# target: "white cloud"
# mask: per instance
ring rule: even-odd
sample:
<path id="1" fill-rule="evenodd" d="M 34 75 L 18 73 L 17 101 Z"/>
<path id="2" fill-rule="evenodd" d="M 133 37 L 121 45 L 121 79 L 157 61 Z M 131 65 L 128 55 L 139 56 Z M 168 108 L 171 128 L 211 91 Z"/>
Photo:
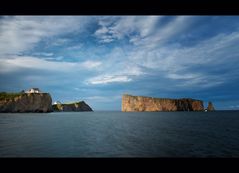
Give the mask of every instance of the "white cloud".
<path id="1" fill-rule="evenodd" d="M 66 50 L 81 50 L 83 46 L 83 44 L 78 43 L 77 45 L 68 47 L 67 46 Z"/>
<path id="2" fill-rule="evenodd" d="M 75 31 L 79 32 L 83 30 L 86 25 L 90 20 L 85 18 L 84 16 L 70 17 L 72 16 L 17 16 L 15 17 L 3 17 L 0 21 L 0 55 L 13 54 L 17 54 L 26 50 L 28 50 L 34 47 L 36 43 L 38 43 L 41 39 L 59 35 L 70 32 Z"/>
<path id="3" fill-rule="evenodd" d="M 129 53 L 129 61 L 133 61 L 138 65 L 154 70 L 159 76 L 168 78 L 172 80 L 176 80 L 175 84 L 182 87 L 189 86 L 210 87 L 222 84 L 230 79 L 235 78 L 235 67 L 239 62 L 238 55 L 239 57 L 239 51 L 236 45 L 239 45 L 239 32 L 234 32 L 227 34 L 220 34 L 201 42 L 191 47 L 185 47 L 179 46 L 175 47 L 172 45 L 162 46 L 162 45 L 155 47 L 150 50 L 146 47 L 141 46 L 137 47 Z M 220 72 L 214 73 L 209 72 L 217 69 L 218 72 L 218 66 L 227 71 L 227 73 Z"/>
<path id="4" fill-rule="evenodd" d="M 89 69 L 95 68 L 101 65 L 102 63 L 100 61 L 96 61 L 88 60 L 86 61 L 82 63 L 81 62 L 81 66 L 86 68 Z"/>
<path id="5" fill-rule="evenodd" d="M 42 59 L 34 57 L 26 56 L 20 57 L 16 56 L 16 57 L 5 59 L 0 59 L 0 64 L 2 64 L 4 68 L 1 69 L 1 72 L 5 72 L 16 71 L 20 69 L 27 68 L 33 69 L 52 70 L 61 71 L 59 70 L 65 71 L 63 70 L 71 69 L 76 66 L 76 63 L 66 62 L 59 62 L 49 61 Z"/>
<path id="6" fill-rule="evenodd" d="M 134 37 L 138 37 L 136 36 L 130 36 L 136 32 L 138 32 L 140 37 L 145 37 L 151 34 L 156 28 L 155 26 L 161 17 L 157 16 L 125 16 L 123 17 L 117 17 L 107 18 L 107 20 L 104 18 L 100 19 L 98 23 L 101 27 L 97 30 L 96 30 L 94 35 L 101 41 L 99 42 L 107 43 L 124 38 L 125 37 L 133 37 L 129 40 L 134 41 Z"/>
<path id="7" fill-rule="evenodd" d="M 58 38 L 53 40 L 55 41 L 52 43 L 51 42 L 51 46 L 61 46 L 65 44 L 71 40 L 64 38 Z"/>
<path id="8" fill-rule="evenodd" d="M 238 109 L 239 107 L 239 105 L 233 105 L 229 107 L 233 109 Z"/>
<path id="9" fill-rule="evenodd" d="M 139 65 L 135 64 L 135 62 L 129 61 L 128 62 L 129 58 L 127 54 L 124 50 L 125 49 L 117 47 L 111 50 L 104 58 L 101 65 L 98 69 L 101 75 L 97 75 L 93 77 L 91 77 L 85 82 L 88 84 L 95 84 L 93 85 L 100 84 L 104 84 L 117 83 L 115 82 L 122 83 L 129 82 L 140 76 L 145 75 L 145 74 Z"/>
<path id="10" fill-rule="evenodd" d="M 96 36 L 101 36 L 102 34 L 106 34 L 109 30 L 108 31 L 107 27 L 103 26 L 102 28 L 98 29 L 95 33 Z"/>
<path id="11" fill-rule="evenodd" d="M 168 74 L 167 77 L 171 79 L 177 79 L 175 80 L 180 79 L 193 79 L 199 77 L 197 76 L 201 76 L 197 74 L 176 74 L 170 73 L 172 74 Z"/>
<path id="12" fill-rule="evenodd" d="M 99 84 L 103 84 L 114 83 L 121 82 L 119 83 L 125 82 L 129 82 L 133 80 L 127 76 L 118 76 L 106 75 L 102 75 L 104 76 L 99 76 L 92 78 L 88 80 L 87 81 L 88 84 L 94 84 L 92 85 Z"/>
<path id="13" fill-rule="evenodd" d="M 42 52 L 36 52 L 38 53 L 33 53 L 34 56 L 45 56 L 49 57 L 54 55 L 54 53 Z"/>
<path id="14" fill-rule="evenodd" d="M 85 69 L 89 70 L 94 69 L 102 64 L 98 61 L 94 61 L 74 62 L 66 62 L 60 61 L 62 62 L 53 61 L 49 61 L 45 59 L 35 57 L 25 56 L 16 56 L 11 58 L 5 59 L 0 59 L 0 73 L 6 73 L 15 71 L 20 70 L 26 68 L 38 70 L 37 69 L 43 70 L 54 71 L 72 71 L 73 69 L 77 71 L 78 70 Z"/>
<path id="15" fill-rule="evenodd" d="M 109 84 L 115 82 L 127 82 L 132 81 L 136 78 L 147 77 L 147 75 L 157 75 L 159 80 L 162 78 L 171 79 L 178 90 L 178 87 L 184 88 L 197 86 L 199 88 L 206 88 L 220 85 L 236 77 L 236 70 L 230 70 L 235 68 L 239 62 L 238 55 L 239 57 L 239 50 L 236 48 L 239 43 L 239 32 L 233 32 L 235 33 L 221 34 L 217 35 L 211 38 L 209 38 L 193 46 L 185 47 L 178 45 L 176 46 L 173 44 L 165 46 L 162 44 L 150 47 L 140 45 L 136 46 L 131 49 L 117 48 L 112 50 L 109 54 L 105 56 L 106 61 L 102 65 L 102 74 L 89 79 L 87 84 Z M 191 18 L 180 17 L 175 19 L 174 22 L 170 22 L 166 27 L 172 26 L 179 27 L 181 33 L 184 28 L 189 26 L 182 26 L 186 20 L 191 20 Z M 160 33 L 167 33 L 168 35 L 163 37 L 169 39 L 174 35 L 173 30 L 163 29 L 164 32 L 160 31 Z M 221 72 L 213 73 L 213 71 L 218 70 L 218 65 L 228 72 L 227 73 Z M 156 43 L 159 40 L 155 39 Z"/>
<path id="16" fill-rule="evenodd" d="M 173 39 L 173 37 L 179 34 L 184 33 L 185 35 L 185 30 L 191 27 L 192 23 L 196 21 L 197 18 L 196 17 L 188 16 L 180 16 L 173 18 L 170 22 L 164 25 L 163 25 L 155 30 L 154 34 L 150 35 L 146 37 L 134 40 L 131 41 L 137 45 L 140 45 L 144 47 L 145 48 L 151 49 L 159 46 L 164 44 L 167 41 Z"/>
<path id="17" fill-rule="evenodd" d="M 92 77 L 87 80 L 86 81 L 87 84 L 91 84 L 95 85 L 102 84 L 119 83 L 131 82 L 132 81 L 137 77 L 140 76 L 147 74 L 141 70 L 139 67 L 134 65 L 132 67 L 129 63 L 129 65 L 125 65 L 128 63 L 122 63 L 119 68 L 111 69 L 112 73 L 105 71 L 103 72 L 106 73 L 102 75 L 98 75 L 94 77 Z M 114 68 L 114 64 L 111 64 L 113 68 Z"/>
<path id="18" fill-rule="evenodd" d="M 192 23 L 196 21 L 197 17 L 187 16 L 182 16 L 174 17 L 167 23 L 163 25 L 161 23 L 162 16 L 125 16 L 123 17 L 116 17 L 106 18 L 100 19 L 98 23 L 101 27 L 96 30 L 94 35 L 100 40 L 98 42 L 109 43 L 115 40 L 119 40 L 126 37 L 130 40 L 128 41 L 136 45 L 141 45 L 146 47 L 151 48 L 159 44 L 163 44 L 165 41 L 169 40 L 176 35 L 184 31 L 191 26 Z M 160 27 L 157 26 L 161 24 Z"/>

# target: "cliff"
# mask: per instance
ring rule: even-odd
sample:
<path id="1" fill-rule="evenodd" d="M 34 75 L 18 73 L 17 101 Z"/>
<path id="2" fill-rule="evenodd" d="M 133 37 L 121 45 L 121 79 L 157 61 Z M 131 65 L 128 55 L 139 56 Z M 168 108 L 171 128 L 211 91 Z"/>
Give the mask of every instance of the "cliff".
<path id="1" fill-rule="evenodd" d="M 85 111 L 93 111 L 90 106 L 83 101 L 79 101 L 81 102 L 77 102 L 68 104 L 60 104 L 62 103 L 54 104 L 52 105 L 53 111 L 60 112 L 69 112 L 76 111 L 74 112 Z"/>
<path id="2" fill-rule="evenodd" d="M 127 112 L 138 111 L 142 112 L 143 111 L 204 111 L 203 101 L 189 98 L 176 99 L 162 98 L 156 98 L 139 96 L 123 95 L 122 100 L 122 111 Z"/>
<path id="3" fill-rule="evenodd" d="M 212 103 L 212 102 L 209 101 L 208 104 L 207 111 L 215 111 L 215 109 Z"/>
<path id="4" fill-rule="evenodd" d="M 49 93 L 1 93 L 0 102 L 0 112 L 8 112 L 12 113 L 21 112 L 21 113 L 26 112 L 51 112 L 52 110 L 52 99 Z"/>

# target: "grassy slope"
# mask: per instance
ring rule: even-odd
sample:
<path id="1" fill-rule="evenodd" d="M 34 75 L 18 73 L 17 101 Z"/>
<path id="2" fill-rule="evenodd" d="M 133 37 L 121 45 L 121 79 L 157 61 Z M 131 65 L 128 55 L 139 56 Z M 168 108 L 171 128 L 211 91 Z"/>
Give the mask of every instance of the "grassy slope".
<path id="1" fill-rule="evenodd" d="M 0 92 L 0 100 L 2 100 L 6 99 L 7 100 L 14 99 L 14 98 L 19 96 L 23 94 L 21 93 L 12 93 Z"/>

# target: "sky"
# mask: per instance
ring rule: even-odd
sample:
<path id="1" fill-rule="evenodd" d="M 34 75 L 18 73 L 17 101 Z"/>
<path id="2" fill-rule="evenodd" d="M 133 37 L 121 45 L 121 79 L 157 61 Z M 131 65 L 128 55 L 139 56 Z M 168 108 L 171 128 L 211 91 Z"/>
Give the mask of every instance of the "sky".
<path id="1" fill-rule="evenodd" d="M 123 94 L 167 98 L 191 98 L 203 100 L 205 108 L 208 101 L 212 101 L 216 109 L 239 109 L 239 16 L 0 16 L 0 91 L 11 92 L 17 92 L 35 87 L 51 94 L 53 101 L 68 102 L 83 100 L 95 110 L 121 110 L 121 99 Z"/>

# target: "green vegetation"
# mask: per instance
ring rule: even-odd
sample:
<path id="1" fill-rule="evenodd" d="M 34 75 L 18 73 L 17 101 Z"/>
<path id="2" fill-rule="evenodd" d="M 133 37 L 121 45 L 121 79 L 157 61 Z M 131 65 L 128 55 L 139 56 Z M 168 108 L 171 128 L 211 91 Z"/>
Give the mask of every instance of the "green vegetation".
<path id="1" fill-rule="evenodd" d="M 63 108 L 64 107 L 60 104 L 54 104 L 56 105 L 52 105 L 53 110 L 56 111 L 61 111 Z"/>
<path id="2" fill-rule="evenodd" d="M 23 94 L 21 93 L 12 93 L 0 92 L 0 100 L 2 100 L 6 99 L 7 100 L 14 99 L 14 98 L 19 96 Z"/>
<path id="3" fill-rule="evenodd" d="M 70 102 L 62 103 L 62 105 L 69 105 L 76 104 L 80 104 L 84 101 L 79 101 L 81 102 Z"/>
<path id="4" fill-rule="evenodd" d="M 63 111 L 64 107 L 67 106 L 65 107 L 70 106 L 71 106 L 75 107 L 77 103 L 78 107 L 79 106 L 84 102 L 82 101 L 78 101 L 80 102 L 70 102 L 58 104 L 53 104 L 52 107 L 54 111 Z"/>

